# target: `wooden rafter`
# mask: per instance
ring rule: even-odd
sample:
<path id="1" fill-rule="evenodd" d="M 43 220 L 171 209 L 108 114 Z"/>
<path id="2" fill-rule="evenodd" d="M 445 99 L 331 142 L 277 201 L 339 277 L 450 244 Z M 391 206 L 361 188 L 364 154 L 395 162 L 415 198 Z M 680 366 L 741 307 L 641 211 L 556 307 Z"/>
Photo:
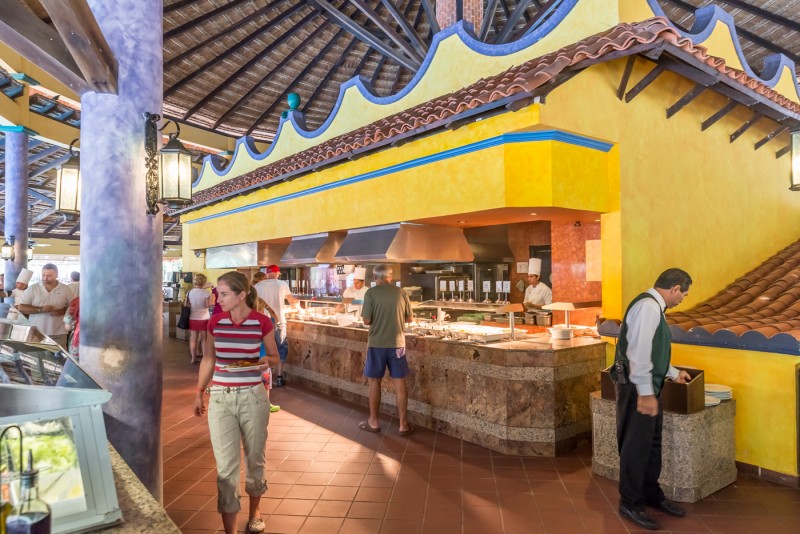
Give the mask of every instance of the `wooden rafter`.
<path id="1" fill-rule="evenodd" d="M 489 32 L 492 28 L 498 6 L 498 0 L 489 0 L 483 18 L 480 30 L 479 31 L 479 40 L 485 41 Z"/>
<path id="2" fill-rule="evenodd" d="M 268 76 L 259 82 L 248 91 L 243 97 L 239 98 L 235 105 L 227 110 L 214 125 L 215 128 L 226 119 L 234 114 L 253 96 L 271 80 Z M 318 26 L 299 46 L 293 48 L 292 52 L 286 56 L 272 72 L 277 71 L 294 58 L 299 53 L 305 51 L 304 49 L 329 25 L 327 20 Z"/>
<path id="3" fill-rule="evenodd" d="M 416 28 L 409 24 L 405 14 L 401 15 L 398 11 L 397 8 L 391 0 L 381 0 L 381 2 L 386 8 L 389 13 L 397 23 L 422 58 L 426 55 L 428 48 L 427 43 L 423 42 L 417 33 Z M 413 3 L 409 0 L 407 3 L 405 12 L 408 13 L 408 7 Z"/>
<path id="4" fill-rule="evenodd" d="M 253 58 L 239 68 L 236 72 L 229 76 L 213 90 L 186 112 L 183 117 L 184 120 L 188 118 L 201 109 L 223 91 L 229 84 L 238 80 L 240 76 L 249 71 L 252 67 L 260 62 L 268 56 L 294 34 L 291 32 L 283 32 L 279 37 Z M 294 28 L 299 28 L 310 22 L 314 18 L 318 16 L 314 11 L 304 17 Z M 217 128 L 226 116 L 223 116 L 212 128 Z M 239 106 L 241 100 L 235 106 Z"/>
<path id="5" fill-rule="evenodd" d="M 309 62 L 304 69 L 297 74 L 291 81 L 285 84 L 286 86 L 282 93 L 274 99 L 272 103 L 252 124 L 245 135 L 250 135 L 273 111 L 294 88 L 295 84 L 310 72 L 313 67 L 317 66 L 317 62 Z M 340 28 L 333 37 L 327 40 L 326 44 L 316 56 L 318 61 L 324 58 L 331 48 L 345 31 Z M 294 50 L 293 53 L 300 50 L 305 47 L 301 45 Z M 278 72 L 281 67 L 276 67 L 272 72 Z M 288 57 L 282 64 L 288 63 Z M 308 39 L 315 37 L 313 33 Z"/>
<path id="6" fill-rule="evenodd" d="M 751 14 L 752 14 L 780 25 L 788 29 L 796 32 L 800 32 L 800 23 L 794 21 L 756 6 L 740 0 L 717 0 Z"/>
<path id="7" fill-rule="evenodd" d="M 227 11 L 245 3 L 251 0 L 231 0 L 221 6 L 211 10 L 197 17 L 191 18 L 187 22 L 164 33 L 164 41 L 189 30 L 193 29 L 207 21 L 225 13 Z"/>
<path id="8" fill-rule="evenodd" d="M 57 29 L 66 46 L 92 90 L 102 93 L 116 93 L 118 68 L 116 59 L 101 30 L 86 0 L 40 0 Z"/>
<path id="9" fill-rule="evenodd" d="M 0 40 L 27 59 L 44 70 L 79 94 L 95 89 L 87 82 L 80 68 L 58 32 L 47 25 L 28 8 L 17 0 L 0 0 Z"/>
<path id="10" fill-rule="evenodd" d="M 175 65 L 199 51 L 204 49 L 212 43 L 217 41 L 222 37 L 226 35 L 234 35 L 236 31 L 261 17 L 280 4 L 285 4 L 287 0 L 272 0 L 269 4 L 242 19 L 232 26 L 224 28 L 221 32 L 212 35 L 206 39 L 189 48 L 176 56 L 164 62 L 164 68 L 165 70 Z M 253 35 L 260 35 L 264 28 L 259 28 Z M 248 40 L 249 36 L 241 41 Z"/>
<path id="11" fill-rule="evenodd" d="M 531 2 L 531 0 L 519 0 L 519 1 L 514 10 L 506 22 L 500 33 L 495 40 L 496 44 L 506 43 L 511 36 L 514 28 L 527 9 Z"/>
<path id="12" fill-rule="evenodd" d="M 381 70 L 385 64 L 387 59 L 386 56 L 382 56 L 379 61 L 370 79 L 370 84 L 374 89 L 375 83 L 378 77 Z"/>
<path id="13" fill-rule="evenodd" d="M 391 25 L 382 19 L 375 10 L 374 10 L 363 0 L 348 0 L 354 5 L 372 21 L 378 28 L 384 34 L 399 47 L 402 52 L 410 59 L 415 60 L 421 64 L 424 52 L 421 53 L 413 47 L 394 30 Z"/>
<path id="14" fill-rule="evenodd" d="M 421 63 L 418 59 L 409 57 L 380 40 L 378 37 L 366 30 L 326 0 L 309 0 L 327 13 L 331 21 L 340 26 L 386 56 L 416 72 Z"/>
<path id="15" fill-rule="evenodd" d="M 359 42 L 361 41 L 353 37 L 348 45 L 342 54 L 337 60 L 321 81 L 317 86 L 302 108 L 303 113 L 307 112 L 308 107 L 319 95 L 327 84 L 333 77 L 345 61 L 348 56 Z M 370 49 L 368 47 L 366 56 L 368 54 Z"/>
<path id="16" fill-rule="evenodd" d="M 198 2 L 201 0 L 180 0 L 178 1 L 164 6 L 163 10 L 164 14 L 172 12 L 187 6 L 196 2 Z"/>
<path id="17" fill-rule="evenodd" d="M 279 15 L 264 28 L 260 28 L 229 49 L 227 51 L 204 64 L 185 77 L 174 84 L 164 91 L 164 97 L 167 98 L 173 95 L 179 89 L 198 77 L 206 73 L 217 64 L 224 61 L 249 45 L 259 37 L 263 35 L 269 36 L 270 32 L 274 27 L 300 11 L 300 10 L 308 7 L 303 3 L 299 3 L 294 5 Z M 288 38 L 292 32 L 283 32 L 277 40 Z M 306 21 L 316 15 L 313 11 L 302 20 Z M 296 27 L 305 23 L 301 22 Z M 248 68 L 252 65 L 248 62 Z M 192 114 L 186 114 L 185 118 Z M 255 57 L 262 57 L 259 54 Z M 271 45 L 266 48 L 270 49 Z"/>
<path id="18" fill-rule="evenodd" d="M 429 25 L 432 34 L 437 34 L 440 30 L 440 28 L 437 21 L 434 8 L 430 1 L 431 0 L 420 0 L 421 5 L 425 12 Z"/>

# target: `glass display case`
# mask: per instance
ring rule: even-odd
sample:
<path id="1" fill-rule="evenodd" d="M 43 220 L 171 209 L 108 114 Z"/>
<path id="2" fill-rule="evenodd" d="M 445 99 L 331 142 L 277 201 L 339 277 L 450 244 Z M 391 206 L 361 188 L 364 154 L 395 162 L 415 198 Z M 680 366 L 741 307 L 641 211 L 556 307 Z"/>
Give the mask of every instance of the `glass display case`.
<path id="1" fill-rule="evenodd" d="M 102 407 L 111 397 L 111 393 L 100 388 L 63 349 L 32 326 L 0 319 L 0 431 L 13 423 L 22 429 L 24 450 L 33 450 L 35 466 L 39 471 L 39 496 L 50 505 L 52 512 L 52 533 L 84 532 L 102 528 L 120 522 L 122 518 L 113 477 L 103 416 Z M 0 496 L 13 502 L 17 498 L 18 476 L 22 466 L 18 466 L 20 439 L 14 431 L 6 433 L 0 452 Z"/>

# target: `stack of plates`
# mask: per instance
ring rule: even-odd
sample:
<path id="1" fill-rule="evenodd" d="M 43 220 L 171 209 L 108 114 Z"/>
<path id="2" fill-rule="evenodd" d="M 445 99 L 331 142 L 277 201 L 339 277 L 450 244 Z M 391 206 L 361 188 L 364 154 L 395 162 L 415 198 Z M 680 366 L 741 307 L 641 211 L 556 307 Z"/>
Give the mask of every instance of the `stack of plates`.
<path id="1" fill-rule="evenodd" d="M 709 384 L 705 384 L 705 406 L 716 406 L 720 401 L 732 399 L 732 388 L 728 386 L 708 383 Z"/>

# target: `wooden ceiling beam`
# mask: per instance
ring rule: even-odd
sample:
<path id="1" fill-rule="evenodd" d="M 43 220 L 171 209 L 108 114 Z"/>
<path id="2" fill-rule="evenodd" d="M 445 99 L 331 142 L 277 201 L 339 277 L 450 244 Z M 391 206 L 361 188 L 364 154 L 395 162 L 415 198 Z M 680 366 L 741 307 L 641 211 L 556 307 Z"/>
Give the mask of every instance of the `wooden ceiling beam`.
<path id="1" fill-rule="evenodd" d="M 178 55 L 164 62 L 164 69 L 166 70 L 190 56 L 196 52 L 203 49 L 213 42 L 217 41 L 222 37 L 226 35 L 232 35 L 241 28 L 263 16 L 270 10 L 281 4 L 285 4 L 287 0 L 272 0 L 269 4 L 246 17 L 230 27 L 226 27 L 223 31 L 215 34 L 195 45 Z M 260 27 L 253 35 L 258 35 L 264 30 Z M 247 36 L 243 41 L 247 39 L 252 36 Z"/>
<path id="2" fill-rule="evenodd" d="M 348 0 L 354 5 L 371 21 L 376 25 L 378 29 L 386 35 L 390 40 L 394 42 L 407 57 L 421 64 L 425 53 L 421 53 L 413 47 L 404 39 L 385 21 L 378 15 L 376 11 L 363 0 Z M 353 24 L 357 24 L 354 20 Z"/>
<path id="3" fill-rule="evenodd" d="M 28 8 L 17 0 L 0 0 L 0 40 L 14 50 L 80 95 L 93 89 L 90 85 L 60 35 L 46 24 Z"/>
<path id="4" fill-rule="evenodd" d="M 301 2 L 294 5 L 279 15 L 265 27 L 259 29 L 220 55 L 205 63 L 195 70 L 174 84 L 164 91 L 164 98 L 169 98 L 182 87 L 189 83 L 198 77 L 206 73 L 219 63 L 228 59 L 247 47 L 258 38 L 265 35 L 269 36 L 272 29 L 307 6 Z M 276 42 L 280 42 L 292 35 L 292 32 L 283 32 L 279 37 L 264 49 L 272 51 L 272 44 Z M 316 14 L 313 11 L 295 26 L 299 27 Z M 246 64 L 248 69 L 258 62 L 252 60 Z M 255 57 L 260 59 L 262 57 L 259 53 Z M 189 116 L 193 113 L 187 113 L 184 118 Z M 237 73 L 245 71 L 241 68 Z M 223 84 L 227 83 L 229 77 Z"/>
<path id="5" fill-rule="evenodd" d="M 499 0 L 488 0 L 487 8 L 484 14 L 480 30 L 479 31 L 479 38 L 481 41 L 485 41 L 493 24 L 498 5 Z"/>
<path id="6" fill-rule="evenodd" d="M 495 44 L 500 44 L 508 42 L 509 38 L 512 34 L 513 30 L 517 23 L 523 15 L 530 4 L 532 0 L 519 0 L 519 1 L 514 10 L 506 22 L 500 33 L 495 40 Z"/>
<path id="7" fill-rule="evenodd" d="M 793 52 L 747 30 L 736 24 L 735 27 L 739 36 L 755 44 L 773 52 L 782 54 L 793 61 L 798 66 L 800 66 L 800 55 Z M 664 0 L 670 3 L 681 8 L 686 11 L 693 14 L 699 8 L 683 0 Z M 673 22 L 677 26 L 685 32 L 688 30 Z"/>
<path id="8" fill-rule="evenodd" d="M 317 86 L 311 96 L 307 100 L 303 107 L 302 112 L 305 114 L 311 102 L 313 102 L 326 85 L 333 77 L 338 70 L 345 61 L 347 57 L 355 47 L 357 43 L 362 43 L 357 38 L 353 37 L 343 53 L 329 71 L 325 75 L 321 82 Z M 370 50 L 368 47 L 365 57 L 369 55 Z"/>
<path id="9" fill-rule="evenodd" d="M 415 72 L 418 70 L 421 63 L 416 57 L 412 58 L 386 44 L 373 34 L 369 32 L 331 4 L 326 0 L 308 0 L 328 14 L 330 20 L 358 38 L 391 59 Z"/>
<path id="10" fill-rule="evenodd" d="M 266 77 L 260 81 L 254 86 L 218 119 L 212 127 L 215 129 L 228 118 L 234 114 L 259 90 L 270 81 L 271 77 Z M 327 20 L 323 18 L 323 21 L 300 46 L 294 47 L 292 51 L 284 60 L 290 57 L 294 57 L 298 53 L 302 51 L 316 34 L 329 25 Z M 214 91 L 219 92 L 223 86 L 233 79 L 237 79 L 240 74 L 250 68 L 249 64 L 244 66 L 235 74 L 227 79 L 224 84 L 216 88 Z M 306 23 L 319 14 L 314 12 L 301 21 L 302 23 L 295 27 L 295 29 Z M 267 51 L 256 57 L 260 59 L 265 56 L 273 49 L 277 46 L 274 41 L 269 47 Z M 277 40 L 282 41 L 292 34 L 292 32 L 287 32 Z M 200 108 L 197 105 L 192 109 L 195 111 Z M 183 117 L 188 118 L 189 113 Z"/>
<path id="11" fill-rule="evenodd" d="M 190 18 L 189 21 L 164 33 L 164 40 L 167 40 L 186 31 L 196 28 L 203 23 L 224 13 L 229 10 L 252 0 L 232 0 L 225 3 L 221 6 L 197 17 Z M 51 1 L 62 1 L 60 0 L 48 0 Z"/>
<path id="12" fill-rule="evenodd" d="M 428 48 L 427 43 L 423 42 L 415 28 L 410 25 L 405 15 L 401 15 L 391 0 L 381 0 L 381 2 L 386 8 L 389 13 L 403 31 L 419 54 L 423 57 L 427 54 Z M 406 14 L 412 2 L 409 0 L 406 7 Z"/>
<path id="13" fill-rule="evenodd" d="M 425 12 L 428 20 L 431 31 L 434 35 L 440 31 L 441 31 L 436 18 L 435 10 L 433 6 L 429 0 L 420 0 L 421 5 Z"/>
<path id="14" fill-rule="evenodd" d="M 342 34 L 344 30 L 340 28 L 333 37 L 330 38 L 325 45 L 316 56 L 316 61 L 310 62 L 289 82 L 285 84 L 285 88 L 279 96 L 275 98 L 271 104 L 258 118 L 250 127 L 245 135 L 250 135 L 273 111 L 294 88 L 295 84 L 310 72 L 312 68 L 317 66 L 317 62 L 322 60 Z M 272 73 L 278 72 L 284 65 L 288 64 L 296 53 L 306 48 L 308 42 L 313 41 L 316 37 L 316 33 L 321 32 L 321 27 L 311 34 L 303 44 L 298 47 L 282 61 L 280 65 L 273 69 Z"/>
<path id="15" fill-rule="evenodd" d="M 717 0 L 743 11 L 770 21 L 796 32 L 800 32 L 800 23 L 771 12 L 762 8 L 747 3 L 741 0 Z"/>
<path id="16" fill-rule="evenodd" d="M 118 87 L 117 81 L 118 71 L 117 61 L 100 28 L 86 0 L 39 0 L 49 15 L 60 35 L 91 89 L 100 93 L 117 93 Z"/>
<path id="17" fill-rule="evenodd" d="M 164 6 L 163 13 L 166 14 L 177 10 L 197 2 L 200 0 L 180 0 L 178 1 Z"/>
<path id="18" fill-rule="evenodd" d="M 55 206 L 47 209 L 35 217 L 32 218 L 31 222 L 31 226 L 35 225 L 44 220 L 55 213 Z"/>
<path id="19" fill-rule="evenodd" d="M 379 76 L 379 74 L 386 62 L 387 58 L 386 56 L 382 56 L 379 61 L 370 79 L 370 84 L 377 93 L 377 89 L 375 87 L 375 83 Z"/>

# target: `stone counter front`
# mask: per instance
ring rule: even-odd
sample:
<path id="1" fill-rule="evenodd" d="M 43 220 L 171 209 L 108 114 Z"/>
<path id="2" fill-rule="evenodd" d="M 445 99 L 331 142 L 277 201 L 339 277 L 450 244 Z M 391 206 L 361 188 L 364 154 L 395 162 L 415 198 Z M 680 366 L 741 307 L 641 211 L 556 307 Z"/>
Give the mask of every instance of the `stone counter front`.
<path id="1" fill-rule="evenodd" d="M 585 338 L 550 343 L 547 337 L 534 341 L 521 340 L 482 345 L 408 335 L 406 339 L 407 356 L 411 373 L 408 378 L 409 418 L 414 423 L 508 454 L 552 456 L 571 449 L 581 440 L 590 437 L 591 427 L 589 393 L 599 388 L 599 372 L 605 365 L 604 342 Z M 291 379 L 317 390 L 365 405 L 367 401 L 367 379 L 362 375 L 366 350 L 367 330 L 289 320 L 288 327 L 289 353 L 286 371 Z M 383 380 L 382 412 L 397 414 L 391 379 Z"/>

